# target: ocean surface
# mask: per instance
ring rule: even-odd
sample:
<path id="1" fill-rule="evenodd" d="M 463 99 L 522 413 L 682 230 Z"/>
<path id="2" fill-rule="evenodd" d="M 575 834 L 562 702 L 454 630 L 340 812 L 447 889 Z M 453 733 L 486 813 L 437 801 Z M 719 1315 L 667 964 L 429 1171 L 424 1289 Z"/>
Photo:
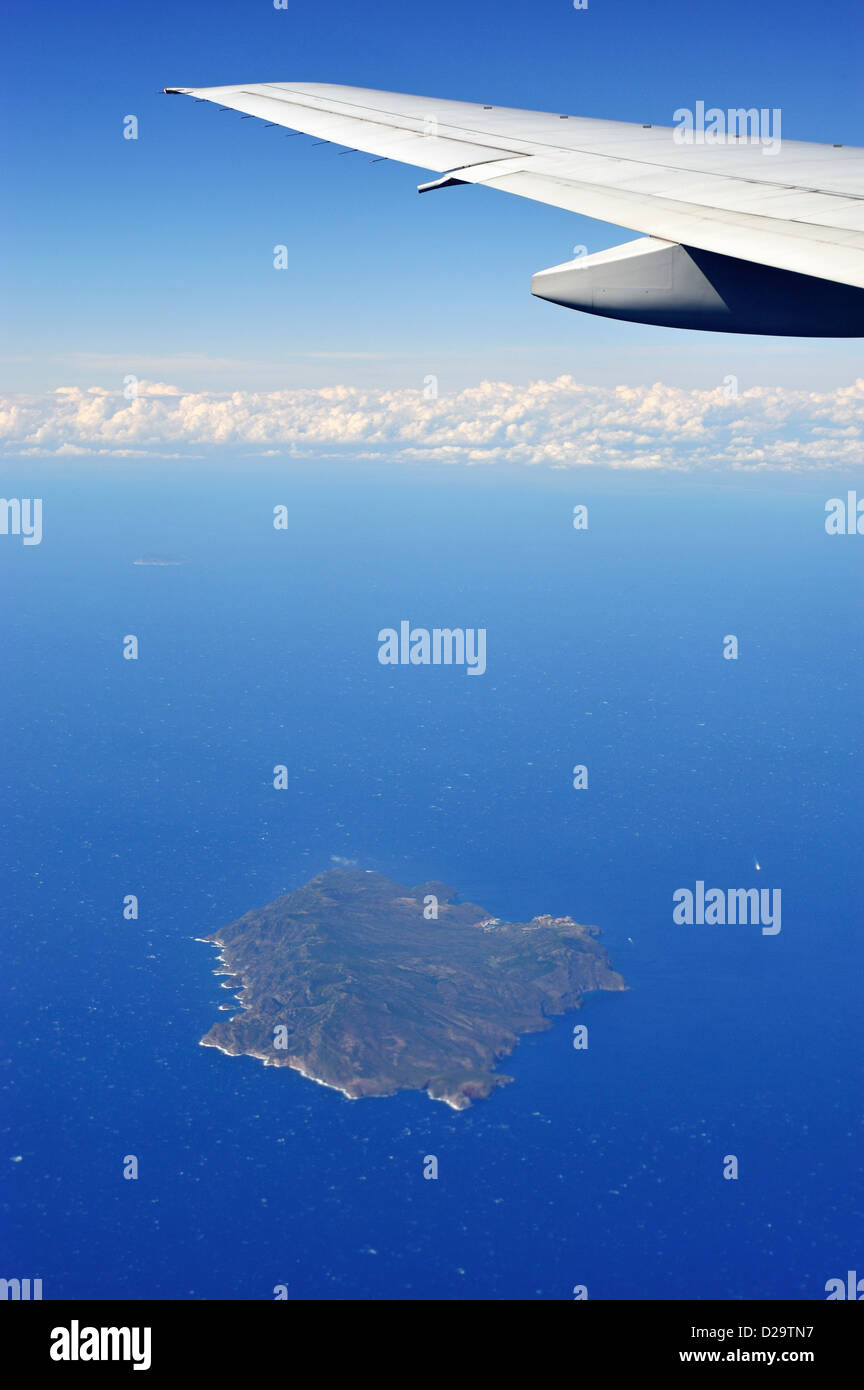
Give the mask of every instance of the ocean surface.
<path id="1" fill-rule="evenodd" d="M 826 1280 L 863 1267 L 862 1188 L 861 619 L 864 537 L 827 537 L 823 505 L 855 481 L 787 476 L 716 478 L 229 462 L 217 465 L 26 461 L 3 467 L 3 495 L 43 497 L 42 545 L 0 535 L 2 690 L 2 1276 L 42 1278 L 44 1298 L 272 1299 L 279 1284 L 291 1299 L 570 1299 L 581 1284 L 591 1299 L 824 1299 Z M 223 1002 L 213 950 L 195 939 L 296 887 L 342 858 L 408 884 L 441 878 L 497 916 L 523 920 L 545 911 L 595 925 L 629 992 L 594 995 L 500 1064 L 515 1082 L 461 1114 L 416 1093 L 352 1102 L 291 1072 L 198 1046 Z M 489 666 L 481 678 L 458 667 L 386 667 L 377 662 L 379 629 L 413 625 L 486 628 Z M 782 890 L 782 931 L 673 923 L 673 892 L 697 883 Z M 152 552 L 185 560 L 163 567 L 132 563 Z M 589 1049 L 573 1050 L 573 1023 L 588 1024 Z M 124 895 L 140 898 L 139 920 L 123 919 Z M 139 660 L 123 660 L 123 637 L 139 637 Z M 588 530 L 572 528 L 574 505 L 588 505 Z M 573 789 L 574 765 L 588 766 L 589 788 Z M 272 787 L 275 764 L 289 767 L 287 790 Z M 740 657 L 724 660 L 723 638 L 735 634 Z M 123 1179 L 125 1156 L 138 1157 L 138 1180 Z M 428 1154 L 438 1156 L 439 1179 L 423 1179 Z M 285 531 L 271 524 L 278 504 L 288 508 Z"/>

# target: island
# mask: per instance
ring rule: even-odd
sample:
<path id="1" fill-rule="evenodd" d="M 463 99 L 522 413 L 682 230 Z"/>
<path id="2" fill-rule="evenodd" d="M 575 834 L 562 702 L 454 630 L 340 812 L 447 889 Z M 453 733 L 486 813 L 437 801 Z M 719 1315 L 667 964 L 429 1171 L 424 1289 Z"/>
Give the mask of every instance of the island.
<path id="1" fill-rule="evenodd" d="M 461 902 L 451 887 L 435 880 L 408 887 L 363 869 L 335 868 L 323 872 L 302 887 L 200 939 L 220 949 L 218 973 L 241 1006 L 233 1017 L 216 1021 L 200 1042 L 232 1056 L 247 1055 L 273 1066 L 285 1066 L 352 1099 L 388 1096 L 402 1089 L 417 1089 L 459 1111 L 513 1079 L 494 1070 L 497 1061 L 514 1050 L 522 1035 L 551 1027 L 550 1018 L 578 1007 L 586 991 L 622 991 L 627 988 L 597 940 L 598 928 L 581 925 L 570 917 L 537 916 L 526 922 L 503 921 L 472 902 Z"/>

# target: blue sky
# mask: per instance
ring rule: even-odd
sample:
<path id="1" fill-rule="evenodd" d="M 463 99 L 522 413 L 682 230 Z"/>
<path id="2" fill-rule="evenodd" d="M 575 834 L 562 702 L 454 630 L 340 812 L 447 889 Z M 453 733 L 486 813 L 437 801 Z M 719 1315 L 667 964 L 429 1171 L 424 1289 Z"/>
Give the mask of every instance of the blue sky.
<path id="1" fill-rule="evenodd" d="M 594 0 L 581 12 L 568 0 L 407 6 L 394 0 L 273 7 L 272 0 L 68 5 L 10 5 L 3 86 L 7 203 L 2 250 L 8 267 L 3 355 L 5 386 L 12 392 L 48 391 L 60 386 L 117 388 L 127 373 L 189 391 L 261 391 L 340 384 L 382 390 L 418 387 L 431 372 L 446 392 L 491 379 L 519 383 L 571 374 L 578 382 L 712 388 L 733 372 L 743 383 L 832 390 L 860 375 L 860 344 L 693 334 L 591 318 L 536 301 L 528 291 L 532 272 L 570 258 L 574 244 L 598 250 L 635 234 L 486 189 L 458 188 L 418 198 L 416 170 L 338 152 L 182 98 L 161 96 L 161 88 L 265 80 L 331 81 L 599 117 L 670 124 L 676 107 L 695 105 L 782 107 L 784 137 L 862 144 L 861 19 L 849 5 L 733 1 L 723 7 Z M 139 140 L 121 138 L 126 114 L 139 117 Z M 273 270 L 274 245 L 288 246 L 289 269 Z"/>

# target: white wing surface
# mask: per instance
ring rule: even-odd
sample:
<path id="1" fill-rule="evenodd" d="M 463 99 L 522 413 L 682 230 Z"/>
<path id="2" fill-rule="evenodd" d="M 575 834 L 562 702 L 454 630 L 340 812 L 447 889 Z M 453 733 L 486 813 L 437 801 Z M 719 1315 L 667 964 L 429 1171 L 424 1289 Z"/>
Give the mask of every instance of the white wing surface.
<path id="1" fill-rule="evenodd" d="M 627 228 L 652 238 L 651 252 L 663 243 L 864 290 L 864 150 L 791 141 L 767 142 L 741 137 L 721 143 L 678 143 L 674 127 L 647 126 L 324 84 L 269 83 L 203 88 L 166 88 L 325 140 L 450 176 L 441 180 L 485 185 Z M 713 283 L 712 263 L 701 258 L 698 269 Z M 580 266 L 554 268 L 593 272 L 590 257 Z M 604 284 L 615 275 L 606 252 Z"/>

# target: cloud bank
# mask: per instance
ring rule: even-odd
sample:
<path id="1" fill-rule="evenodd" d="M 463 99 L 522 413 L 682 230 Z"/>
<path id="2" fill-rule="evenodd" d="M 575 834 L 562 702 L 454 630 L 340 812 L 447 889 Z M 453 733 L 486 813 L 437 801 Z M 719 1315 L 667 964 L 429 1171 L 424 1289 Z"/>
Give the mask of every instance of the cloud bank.
<path id="1" fill-rule="evenodd" d="M 500 464 L 558 469 L 595 468 L 690 471 L 703 469 L 799 471 L 855 467 L 861 463 L 864 425 L 864 380 L 828 391 L 756 386 L 736 393 L 733 377 L 709 391 L 662 385 L 613 387 L 582 384 L 569 375 L 525 385 L 488 382 L 452 393 L 434 394 L 434 378 L 428 378 L 425 390 L 379 390 L 342 386 L 262 392 L 186 392 L 165 383 L 138 381 L 133 398 L 99 387 L 67 387 L 42 395 L 0 397 L 0 449 L 5 457 L 172 458 L 218 456 L 361 460 L 486 466 Z"/>

